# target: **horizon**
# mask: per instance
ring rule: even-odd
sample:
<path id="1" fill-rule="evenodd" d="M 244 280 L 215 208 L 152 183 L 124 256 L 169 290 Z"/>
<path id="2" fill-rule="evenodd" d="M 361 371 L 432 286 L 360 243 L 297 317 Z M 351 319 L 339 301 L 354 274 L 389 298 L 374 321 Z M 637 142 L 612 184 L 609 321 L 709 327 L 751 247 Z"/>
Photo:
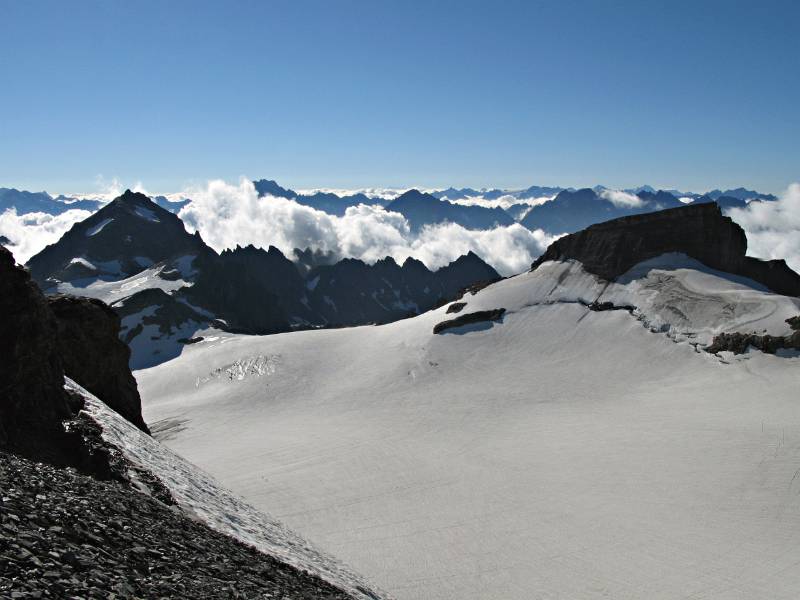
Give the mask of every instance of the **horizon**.
<path id="1" fill-rule="evenodd" d="M 649 187 L 655 190 L 673 193 L 705 195 L 711 192 L 744 189 L 764 194 L 772 194 L 778 196 L 786 193 L 789 187 L 798 181 L 793 181 L 785 187 L 776 191 L 763 189 L 747 184 L 741 184 L 729 186 L 714 186 L 702 189 L 688 189 L 673 185 L 659 186 L 646 182 L 626 187 L 617 187 L 597 183 L 583 186 L 554 184 L 532 183 L 520 187 L 496 186 L 488 186 L 478 187 L 467 185 L 454 184 L 435 186 L 410 185 L 406 186 L 378 186 L 334 187 L 330 186 L 300 187 L 285 183 L 280 178 L 270 177 L 257 177 L 253 178 L 242 175 L 231 180 L 221 179 L 210 179 L 184 186 L 180 189 L 162 190 L 150 190 L 139 180 L 123 184 L 116 178 L 111 181 L 95 185 L 95 189 L 86 191 L 66 190 L 55 191 L 36 187 L 25 188 L 0 181 L 0 189 L 15 189 L 22 192 L 45 193 L 54 198 L 62 196 L 68 199 L 114 199 L 128 190 L 144 194 L 150 197 L 162 196 L 171 199 L 178 196 L 189 198 L 190 194 L 216 181 L 228 184 L 244 181 L 254 182 L 264 180 L 273 181 L 285 189 L 293 191 L 300 195 L 310 195 L 316 193 L 331 193 L 340 196 L 362 193 L 369 195 L 379 196 L 383 193 L 393 193 L 398 194 L 413 190 L 428 194 L 452 189 L 459 190 L 470 189 L 480 193 L 492 191 L 501 191 L 511 193 L 523 192 L 531 187 L 552 187 L 564 190 L 574 190 L 602 188 L 615 191 L 631 191 Z"/>
<path id="2" fill-rule="evenodd" d="M 375 4 L 319 2 L 221 5 L 207 2 L 136 3 L 3 3 L 6 43 L 15 58 L 0 63 L 6 91 L 0 101 L 4 137 L 15 142 L 0 149 L 0 182 L 19 189 L 90 191 L 100 180 L 140 181 L 147 189 L 176 191 L 217 179 L 235 182 L 242 173 L 276 173 L 294 189 L 404 188 L 410 182 L 423 189 L 458 187 L 519 189 L 532 185 L 625 188 L 641 185 L 697 191 L 744 186 L 775 195 L 797 181 L 800 81 L 785 74 L 800 71 L 800 42 L 792 30 L 800 15 L 798 4 L 777 0 L 757 6 L 716 0 L 702 3 L 678 2 L 668 7 L 628 1 L 609 6 L 603 3 L 506 3 L 499 7 L 479 3 Z"/>

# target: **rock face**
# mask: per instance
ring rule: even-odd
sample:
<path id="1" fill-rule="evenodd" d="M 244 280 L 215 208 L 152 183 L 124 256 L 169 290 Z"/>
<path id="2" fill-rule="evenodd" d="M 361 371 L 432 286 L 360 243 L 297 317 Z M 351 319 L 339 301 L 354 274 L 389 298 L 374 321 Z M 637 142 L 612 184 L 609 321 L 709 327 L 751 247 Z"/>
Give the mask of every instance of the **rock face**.
<path id="1" fill-rule="evenodd" d="M 0 447 L 11 448 L 26 455 L 46 459 L 55 459 L 67 441 L 62 422 L 74 415 L 64 388 L 64 373 L 57 335 L 57 322 L 44 296 L 25 270 L 17 266 L 10 252 L 0 246 L 0 354 L 3 358 L 0 362 Z"/>
<path id="2" fill-rule="evenodd" d="M 436 271 L 431 271 L 421 262 L 410 257 L 400 266 L 390 256 L 371 265 L 355 259 L 344 259 L 334 265 L 318 267 L 310 271 L 306 277 L 307 296 L 310 306 L 316 314 L 321 316 L 324 324 L 339 325 L 349 325 L 369 323 L 384 323 L 422 313 L 457 297 L 463 289 L 478 282 L 498 280 L 499 274 L 471 251 Z"/>
<path id="3" fill-rule="evenodd" d="M 714 269 L 746 277 L 764 285 L 776 293 L 791 296 L 800 296 L 800 276 L 789 268 L 783 260 L 763 261 L 746 256 L 747 242 L 744 230 L 723 214 L 716 203 L 704 203 L 639 215 L 625 217 L 594 225 L 576 233 L 562 237 L 549 246 L 546 252 L 533 263 L 532 270 L 545 261 L 574 259 L 581 262 L 586 270 L 609 281 L 624 273 L 639 262 L 667 253 L 683 253 Z"/>
<path id="4" fill-rule="evenodd" d="M 78 382 L 89 387 L 98 386 L 115 398 L 112 402 L 121 406 L 136 425 L 146 429 L 140 413 L 138 393 L 127 366 L 126 349 L 117 339 L 118 321 L 106 314 L 107 307 L 95 306 L 63 309 L 58 319 L 47 300 L 25 270 L 16 265 L 12 255 L 5 248 L 0 248 L 0 355 L 4 356 L 0 364 L 0 447 L 40 460 L 59 465 L 71 465 L 96 474 L 103 466 L 86 447 L 79 431 L 65 429 L 64 422 L 74 418 L 82 405 L 64 390 L 65 368 L 73 369 Z M 61 299 L 57 303 L 63 306 L 70 301 Z M 75 304 L 82 305 L 85 300 L 74 300 Z"/>
<path id="5" fill-rule="evenodd" d="M 141 401 L 135 380 L 128 367 L 130 349 L 119 339 L 120 318 L 112 309 L 100 300 L 58 295 L 49 298 L 49 305 L 56 318 L 58 333 L 58 346 L 65 374 L 102 400 L 113 409 L 144 432 L 149 431 L 141 415 Z"/>

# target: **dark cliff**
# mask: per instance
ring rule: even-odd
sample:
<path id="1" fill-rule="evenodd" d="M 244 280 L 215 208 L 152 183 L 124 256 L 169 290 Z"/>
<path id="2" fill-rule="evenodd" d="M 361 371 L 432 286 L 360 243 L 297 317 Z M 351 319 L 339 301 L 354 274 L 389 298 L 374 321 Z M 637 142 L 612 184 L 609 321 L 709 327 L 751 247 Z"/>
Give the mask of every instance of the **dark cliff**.
<path id="1" fill-rule="evenodd" d="M 746 256 L 747 240 L 743 229 L 729 218 L 723 216 L 718 204 L 709 203 L 688 206 L 621 218 L 594 225 L 556 240 L 532 265 L 532 271 L 545 261 L 574 259 L 581 262 L 586 270 L 607 280 L 612 280 L 621 275 L 638 263 L 666 253 L 683 253 L 714 269 L 746 277 L 764 285 L 776 293 L 792 296 L 800 296 L 800 276 L 789 268 L 783 260 L 764 261 Z"/>
<path id="2" fill-rule="evenodd" d="M 57 295 L 48 298 L 49 305 L 56 318 L 58 333 L 58 346 L 65 374 L 85 388 L 141 430 L 150 433 L 141 415 L 141 402 L 136 382 L 128 366 L 131 350 L 119 338 L 120 318 L 108 305 L 96 299 Z"/>
<path id="3" fill-rule="evenodd" d="M 0 362 L 0 447 L 13 449 L 25 455 L 54 462 L 70 443 L 61 423 L 72 416 L 74 412 L 64 388 L 64 370 L 57 342 L 57 323 L 44 296 L 25 270 L 17 266 L 10 252 L 0 246 L 0 354 L 3 358 Z"/>
<path id="4" fill-rule="evenodd" d="M 82 406 L 81 400 L 70 395 L 64 389 L 65 372 L 86 388 L 102 390 L 114 409 L 123 408 L 125 416 L 146 431 L 141 415 L 138 392 L 127 365 L 126 348 L 117 338 L 119 322 L 108 318 L 105 305 L 85 307 L 82 299 L 59 299 L 58 317 L 27 271 L 16 265 L 10 252 L 0 247 L 0 355 L 4 356 L 0 364 L 0 447 L 40 460 L 92 470 L 80 433 L 65 429 L 64 422 L 74 418 Z"/>

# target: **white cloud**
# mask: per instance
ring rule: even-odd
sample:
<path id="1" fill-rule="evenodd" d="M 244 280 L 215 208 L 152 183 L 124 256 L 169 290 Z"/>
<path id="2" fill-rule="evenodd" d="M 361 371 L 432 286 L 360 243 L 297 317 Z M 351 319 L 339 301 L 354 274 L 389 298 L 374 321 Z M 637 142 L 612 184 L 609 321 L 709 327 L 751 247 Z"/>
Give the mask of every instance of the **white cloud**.
<path id="1" fill-rule="evenodd" d="M 44 247 L 55 242 L 76 223 L 89 217 L 91 212 L 84 210 L 73 209 L 58 215 L 52 215 L 39 212 L 20 215 L 12 208 L 0 214 L 0 235 L 5 236 L 12 243 L 8 248 L 13 254 L 17 262 L 24 263 L 32 256 L 44 249 Z"/>
<path id="2" fill-rule="evenodd" d="M 603 189 L 599 195 L 603 198 L 609 201 L 616 206 L 620 208 L 633 208 L 641 206 L 643 202 L 637 195 L 617 190 Z"/>
<path id="3" fill-rule="evenodd" d="M 443 198 L 454 204 L 469 206 L 474 205 L 490 208 L 498 207 L 506 210 L 516 205 L 527 205 L 531 207 L 543 204 L 555 198 L 555 196 L 532 197 L 528 198 L 520 198 L 507 194 L 494 199 L 487 199 L 482 196 L 474 196 L 458 199 Z"/>
<path id="4" fill-rule="evenodd" d="M 791 268 L 800 273 L 800 183 L 793 183 L 776 201 L 752 202 L 743 208 L 731 208 L 726 213 L 745 230 L 748 241 L 748 254 L 762 259 L 785 259 Z"/>
<path id="5" fill-rule="evenodd" d="M 423 261 L 429 268 L 436 269 L 472 250 L 505 275 L 525 270 L 553 239 L 540 231 L 532 232 L 517 224 L 485 231 L 471 231 L 454 224 L 443 224 L 425 228 L 417 234 L 412 233 L 404 217 L 375 206 L 349 207 L 343 217 L 336 217 L 283 198 L 259 197 L 251 181 L 242 178 L 237 186 L 219 180 L 210 182 L 206 187 L 186 191 L 185 195 L 194 200 L 178 214 L 191 230 L 199 230 L 205 241 L 216 250 L 249 244 L 262 247 L 273 245 L 290 257 L 293 248 L 311 248 L 333 253 L 338 257 L 354 257 L 370 263 L 389 255 L 399 262 L 411 256 Z"/>

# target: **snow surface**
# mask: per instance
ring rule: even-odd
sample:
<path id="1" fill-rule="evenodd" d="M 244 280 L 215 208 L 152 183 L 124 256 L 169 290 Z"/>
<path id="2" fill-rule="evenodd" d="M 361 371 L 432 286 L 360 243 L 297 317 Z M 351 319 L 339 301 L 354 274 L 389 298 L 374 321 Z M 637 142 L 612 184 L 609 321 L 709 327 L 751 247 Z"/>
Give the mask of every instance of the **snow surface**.
<path id="1" fill-rule="evenodd" d="M 800 582 L 800 357 L 760 354 L 713 356 L 699 349 L 717 332 L 739 330 L 787 333 L 786 318 L 800 313 L 800 300 L 771 294 L 676 254 L 638 266 L 617 283 L 600 282 L 575 262 L 551 263 L 465 296 L 463 313 L 506 307 L 502 321 L 433 336 L 432 326 L 450 317 L 444 308 L 384 326 L 296 332 L 265 337 L 224 335 L 186 348 L 179 359 L 136 373 L 146 420 L 158 432 L 163 424 L 181 422 L 164 437 L 166 445 L 218 478 L 222 484 L 351 565 L 400 600 L 411 599 L 749 599 L 795 600 Z M 589 311 L 585 305 L 596 300 L 637 306 L 636 311 Z M 264 366 L 237 370 L 245 376 L 222 376 L 235 364 Z"/>
<path id="2" fill-rule="evenodd" d="M 163 266 L 157 266 L 142 271 L 125 279 L 108 281 L 103 276 L 73 280 L 69 282 L 58 282 L 57 287 L 58 293 L 72 294 L 82 296 L 98 298 L 109 304 L 116 302 L 121 299 L 148 288 L 159 288 L 166 292 L 171 293 L 183 287 L 191 285 L 191 283 L 180 279 L 172 281 L 159 278 L 158 274 L 163 270 Z"/>
<path id="3" fill-rule="evenodd" d="M 101 426 L 103 438 L 121 450 L 132 463 L 151 472 L 168 488 L 176 502 L 182 509 L 214 530 L 224 533 L 294 566 L 308 571 L 341 588 L 350 591 L 357 599 L 378 600 L 381 596 L 363 592 L 372 588 L 362 578 L 331 557 L 324 554 L 279 522 L 261 513 L 221 486 L 211 477 L 138 429 L 74 381 L 65 377 L 65 387 L 82 395 L 85 400 L 85 411 Z"/>
<path id="4" fill-rule="evenodd" d="M 78 264 L 92 270 L 97 270 L 97 268 L 90 262 L 86 259 L 82 257 L 75 257 L 70 260 L 69 265 Z"/>
<path id="5" fill-rule="evenodd" d="M 89 237 L 93 236 L 100 232 L 106 225 L 113 221 L 113 218 L 107 218 L 102 221 L 96 225 L 86 231 L 86 236 Z"/>
<path id="6" fill-rule="evenodd" d="M 135 214 L 140 217 L 150 221 L 158 223 L 160 221 L 154 212 L 150 209 L 140 206 L 136 206 L 134 210 Z"/>

